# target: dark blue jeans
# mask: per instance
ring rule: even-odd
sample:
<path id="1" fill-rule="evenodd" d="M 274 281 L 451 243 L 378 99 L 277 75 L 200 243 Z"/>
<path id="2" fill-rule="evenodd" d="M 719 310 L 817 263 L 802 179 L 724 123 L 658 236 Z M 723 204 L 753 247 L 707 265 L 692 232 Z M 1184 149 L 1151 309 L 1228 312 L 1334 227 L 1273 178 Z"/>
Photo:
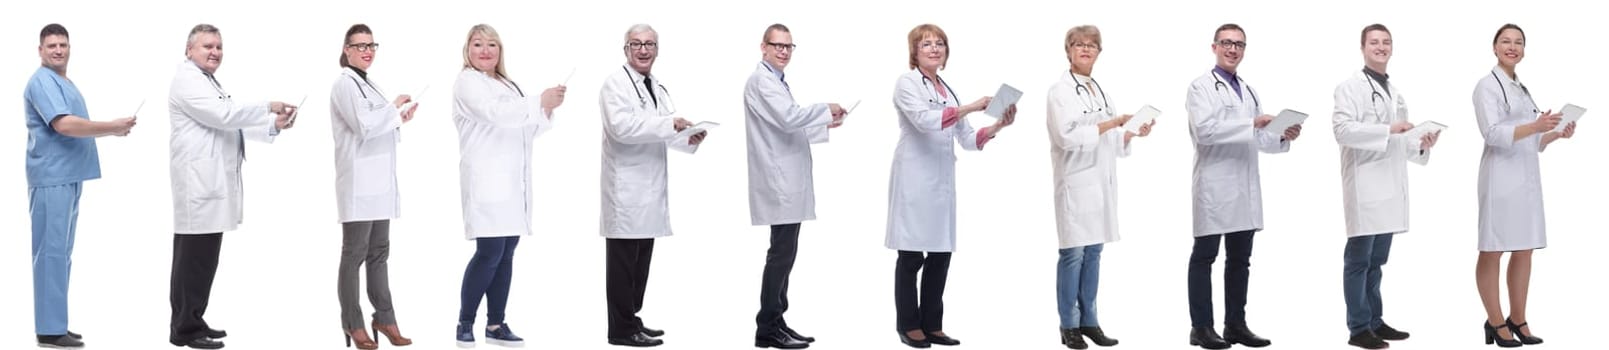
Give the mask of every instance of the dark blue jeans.
<path id="1" fill-rule="evenodd" d="M 1392 233 L 1352 237 L 1347 240 L 1344 253 L 1343 284 L 1347 316 L 1346 323 L 1351 335 L 1355 335 L 1378 328 L 1383 324 L 1380 285 L 1382 277 L 1382 267 L 1388 260 L 1393 234 Z"/>
<path id="2" fill-rule="evenodd" d="M 506 237 L 478 238 L 476 251 L 465 270 L 461 292 L 461 306 L 459 318 L 459 324 L 473 324 L 483 295 L 487 301 L 487 325 L 499 325 L 504 323 L 504 316 L 510 289 L 514 253 L 519 241 L 519 236 Z"/>

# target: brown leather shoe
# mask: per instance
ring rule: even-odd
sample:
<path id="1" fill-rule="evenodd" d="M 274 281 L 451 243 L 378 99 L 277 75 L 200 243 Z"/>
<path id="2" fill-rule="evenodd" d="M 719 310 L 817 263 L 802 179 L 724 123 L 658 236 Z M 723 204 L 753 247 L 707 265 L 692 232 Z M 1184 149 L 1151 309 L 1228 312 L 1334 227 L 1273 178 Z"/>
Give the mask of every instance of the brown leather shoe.
<path id="1" fill-rule="evenodd" d="M 401 335 L 398 327 L 396 324 L 384 325 L 376 323 L 371 323 L 372 327 L 377 334 L 383 334 L 393 346 L 406 346 L 412 344 L 412 340 Z M 376 334 L 375 338 L 379 338 Z"/>
<path id="2" fill-rule="evenodd" d="M 363 350 L 371 350 L 378 349 L 378 344 L 371 338 L 366 330 L 360 328 L 355 329 L 346 330 L 346 338 L 348 347 L 354 346 L 358 349 Z"/>

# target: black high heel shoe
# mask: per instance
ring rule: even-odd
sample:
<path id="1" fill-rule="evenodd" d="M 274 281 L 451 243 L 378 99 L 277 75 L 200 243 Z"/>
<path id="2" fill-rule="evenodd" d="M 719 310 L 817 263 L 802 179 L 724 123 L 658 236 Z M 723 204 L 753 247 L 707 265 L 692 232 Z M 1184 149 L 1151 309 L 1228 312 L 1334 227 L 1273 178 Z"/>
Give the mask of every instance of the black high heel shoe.
<path id="1" fill-rule="evenodd" d="M 1534 345 L 1543 343 L 1543 339 L 1539 337 L 1530 336 L 1521 331 L 1521 328 L 1527 326 L 1528 322 L 1519 324 L 1515 324 L 1509 319 L 1505 319 L 1505 326 L 1509 329 L 1511 334 L 1521 343 L 1524 345 Z"/>
<path id="2" fill-rule="evenodd" d="M 1514 339 L 1504 339 L 1498 335 L 1496 327 L 1502 327 L 1505 325 L 1494 326 L 1483 320 L 1483 325 L 1485 336 L 1485 344 L 1495 344 L 1500 347 L 1507 348 L 1519 347 L 1523 344 L 1518 340 Z"/>
<path id="3" fill-rule="evenodd" d="M 1083 336 L 1079 328 L 1060 328 L 1061 339 L 1061 343 L 1070 349 L 1088 349 L 1088 344 L 1084 342 Z"/>

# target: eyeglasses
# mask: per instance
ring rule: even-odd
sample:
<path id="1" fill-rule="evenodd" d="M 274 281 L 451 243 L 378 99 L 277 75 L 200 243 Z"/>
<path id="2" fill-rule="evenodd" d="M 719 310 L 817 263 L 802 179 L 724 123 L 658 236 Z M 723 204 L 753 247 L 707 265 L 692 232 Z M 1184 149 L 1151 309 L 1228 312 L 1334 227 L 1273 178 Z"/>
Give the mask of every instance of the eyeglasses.
<path id="1" fill-rule="evenodd" d="M 638 42 L 634 41 L 628 43 L 625 47 L 631 50 L 636 50 L 645 49 L 649 51 L 657 51 L 657 42 Z"/>
<path id="2" fill-rule="evenodd" d="M 936 42 L 922 42 L 918 45 L 919 51 L 930 51 L 947 50 L 947 43 L 942 41 Z"/>
<path id="3" fill-rule="evenodd" d="M 775 49 L 779 51 L 792 51 L 798 48 L 796 44 L 789 43 L 767 42 L 766 44 Z"/>
<path id="4" fill-rule="evenodd" d="M 1245 41 L 1235 41 L 1227 39 L 1221 39 L 1216 44 L 1225 49 L 1232 48 L 1243 50 L 1246 48 L 1247 44 Z"/>
<path id="5" fill-rule="evenodd" d="M 1079 49 L 1086 49 L 1096 51 L 1100 51 L 1101 49 L 1100 45 L 1093 42 L 1076 42 L 1071 44 L 1071 47 Z"/>
<path id="6" fill-rule="evenodd" d="M 377 43 L 357 43 L 345 45 L 349 48 L 354 48 L 361 52 L 366 52 L 376 50 L 380 45 Z"/>

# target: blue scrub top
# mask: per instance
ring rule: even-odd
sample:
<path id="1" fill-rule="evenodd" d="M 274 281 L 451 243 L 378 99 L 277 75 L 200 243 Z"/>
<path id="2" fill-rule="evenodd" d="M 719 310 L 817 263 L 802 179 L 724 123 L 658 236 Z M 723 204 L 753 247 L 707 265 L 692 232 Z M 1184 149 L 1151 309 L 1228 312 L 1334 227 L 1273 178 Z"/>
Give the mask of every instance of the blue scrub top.
<path id="1" fill-rule="evenodd" d="M 42 65 L 31 78 L 24 92 L 26 122 L 29 137 L 26 158 L 26 170 L 28 185 L 32 187 L 52 186 L 80 182 L 101 177 L 97 148 L 94 138 L 74 138 L 59 133 L 49 125 L 57 118 L 68 114 L 88 119 L 89 115 L 83 98 L 73 82 Z"/>

